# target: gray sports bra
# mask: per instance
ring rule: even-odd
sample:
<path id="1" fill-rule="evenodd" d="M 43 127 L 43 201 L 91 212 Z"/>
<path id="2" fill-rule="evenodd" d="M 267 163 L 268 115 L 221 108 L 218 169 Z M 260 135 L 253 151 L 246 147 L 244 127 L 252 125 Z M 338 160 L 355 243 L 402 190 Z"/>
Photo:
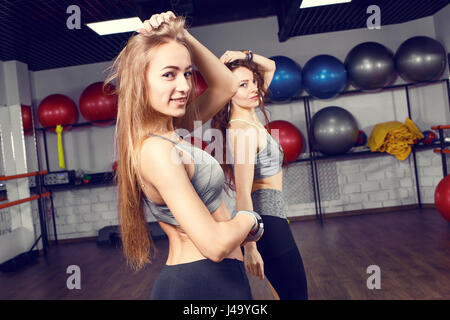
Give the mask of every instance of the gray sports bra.
<path id="1" fill-rule="evenodd" d="M 203 202 L 212 214 L 221 204 L 222 200 L 222 193 L 225 181 L 223 170 L 217 160 L 208 153 L 192 145 L 185 142 L 177 142 L 162 136 L 151 134 L 151 136 L 156 136 L 171 142 L 178 148 L 190 155 L 194 162 L 195 168 L 194 174 L 191 180 L 192 185 Z M 149 207 L 151 212 L 157 220 L 173 225 L 179 225 L 167 205 L 160 205 L 153 203 L 148 197 L 144 197 L 145 201 Z"/>
<path id="2" fill-rule="evenodd" d="M 264 129 L 267 138 L 265 146 L 256 154 L 254 169 L 254 181 L 273 176 L 280 172 L 282 170 L 282 166 L 284 155 L 284 153 L 279 143 L 268 133 L 266 129 L 252 122 L 242 119 L 236 118 L 229 121 L 229 123 L 236 121 L 242 121 L 254 126 L 260 129 Z M 233 167 L 234 160 L 232 164 Z M 233 155 L 230 156 L 233 158 Z"/>

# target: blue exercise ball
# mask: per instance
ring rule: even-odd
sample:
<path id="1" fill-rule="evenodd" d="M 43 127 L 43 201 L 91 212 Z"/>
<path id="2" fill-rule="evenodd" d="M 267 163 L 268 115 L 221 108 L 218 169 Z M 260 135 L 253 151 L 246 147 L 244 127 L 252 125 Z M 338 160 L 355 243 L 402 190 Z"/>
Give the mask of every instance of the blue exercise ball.
<path id="1" fill-rule="evenodd" d="M 302 73 L 301 68 L 296 62 L 289 58 L 284 56 L 276 56 L 269 58 L 275 61 L 276 69 L 273 78 L 269 87 L 269 96 L 271 101 L 278 102 L 289 100 L 300 92 L 302 88 Z"/>
<path id="2" fill-rule="evenodd" d="M 346 87 L 347 81 L 347 71 L 343 63 L 338 59 L 329 55 L 319 55 L 310 59 L 305 65 L 302 72 L 303 80 L 303 84 L 307 92 L 313 96 L 322 99 L 327 99 L 332 98 L 339 94 Z"/>

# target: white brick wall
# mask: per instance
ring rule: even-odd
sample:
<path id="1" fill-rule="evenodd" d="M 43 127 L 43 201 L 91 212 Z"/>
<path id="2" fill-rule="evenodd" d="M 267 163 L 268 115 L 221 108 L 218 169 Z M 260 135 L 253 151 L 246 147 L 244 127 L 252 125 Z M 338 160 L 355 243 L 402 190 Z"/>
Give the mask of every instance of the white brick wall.
<path id="1" fill-rule="evenodd" d="M 323 201 L 321 205 L 323 214 L 366 209 L 371 209 L 409 205 L 418 203 L 412 155 L 402 162 L 398 160 L 393 156 L 388 154 L 364 158 L 356 158 L 348 160 L 337 160 L 338 181 L 341 199 L 330 201 Z M 443 177 L 441 158 L 430 150 L 423 150 L 416 153 L 417 159 L 421 198 L 422 204 L 434 204 L 434 190 Z M 315 207 L 313 202 L 312 204 L 306 204 L 290 205 L 288 211 L 289 217 L 315 215 Z"/>
<path id="2" fill-rule="evenodd" d="M 58 239 L 67 239 L 85 237 L 93 237 L 98 236 L 98 231 L 105 226 L 114 225 L 118 225 L 117 200 L 117 189 L 114 185 L 107 187 L 97 187 L 85 188 L 77 190 L 53 191 L 53 198 L 55 211 Z"/>

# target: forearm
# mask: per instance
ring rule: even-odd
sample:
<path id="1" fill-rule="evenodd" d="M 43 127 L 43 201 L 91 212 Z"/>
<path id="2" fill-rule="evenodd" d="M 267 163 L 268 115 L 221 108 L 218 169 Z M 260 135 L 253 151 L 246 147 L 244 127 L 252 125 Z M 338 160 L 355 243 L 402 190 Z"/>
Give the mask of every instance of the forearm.
<path id="1" fill-rule="evenodd" d="M 250 192 L 236 192 L 236 211 L 247 210 L 253 211 L 253 205 Z"/>
<path id="2" fill-rule="evenodd" d="M 272 60 L 265 57 L 261 55 L 255 54 L 253 54 L 253 61 L 257 64 L 258 64 L 261 69 L 262 72 L 274 72 L 276 68 L 275 62 Z"/>
<path id="3" fill-rule="evenodd" d="M 248 210 L 253 211 L 253 205 L 251 197 L 251 195 L 247 193 L 246 195 L 237 195 L 236 200 L 236 211 L 238 212 L 242 210 Z M 248 250 L 252 250 L 257 249 L 256 242 L 254 241 L 249 241 L 244 245 L 244 249 L 247 251 Z"/>
<path id="4" fill-rule="evenodd" d="M 192 60 L 194 64 L 199 70 L 208 85 L 209 88 L 221 90 L 223 92 L 229 92 L 232 96 L 237 89 L 239 84 L 238 80 L 228 68 L 207 48 L 202 44 L 186 30 L 185 33 L 186 40 L 190 48 L 191 48 Z"/>
<path id="5" fill-rule="evenodd" d="M 230 253 L 241 245 L 247 237 L 255 222 L 254 218 L 248 214 L 240 214 L 231 220 L 223 222 L 217 222 L 216 231 L 217 239 L 220 239 L 221 252 L 221 256 L 219 260 L 221 260 L 230 254 Z"/>

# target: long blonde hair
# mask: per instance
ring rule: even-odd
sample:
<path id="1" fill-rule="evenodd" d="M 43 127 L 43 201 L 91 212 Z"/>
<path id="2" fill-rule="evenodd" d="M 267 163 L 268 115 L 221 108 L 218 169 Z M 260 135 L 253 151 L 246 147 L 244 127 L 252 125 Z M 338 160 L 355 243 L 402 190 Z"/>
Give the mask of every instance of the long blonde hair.
<path id="1" fill-rule="evenodd" d="M 183 45 L 190 51 L 183 35 L 186 20 L 182 17 L 177 17 L 171 24 L 164 23 L 157 29 L 148 34 L 137 34 L 131 37 L 124 48 L 115 59 L 110 72 L 104 83 L 104 88 L 109 84 L 115 84 L 115 92 L 118 96 L 118 111 L 115 132 L 115 151 L 117 159 L 116 181 L 118 186 L 118 201 L 119 223 L 123 249 L 128 265 L 135 270 L 139 270 L 152 260 L 155 252 L 155 248 L 149 231 L 144 209 L 143 194 L 139 172 L 139 165 L 140 152 L 143 141 L 147 138 L 151 130 L 155 130 L 163 117 L 167 117 L 152 108 L 149 102 L 149 90 L 145 76 L 151 61 L 153 51 L 162 45 L 174 41 Z M 191 105 L 187 110 L 185 116 L 190 117 L 197 113 L 197 108 Z"/>

